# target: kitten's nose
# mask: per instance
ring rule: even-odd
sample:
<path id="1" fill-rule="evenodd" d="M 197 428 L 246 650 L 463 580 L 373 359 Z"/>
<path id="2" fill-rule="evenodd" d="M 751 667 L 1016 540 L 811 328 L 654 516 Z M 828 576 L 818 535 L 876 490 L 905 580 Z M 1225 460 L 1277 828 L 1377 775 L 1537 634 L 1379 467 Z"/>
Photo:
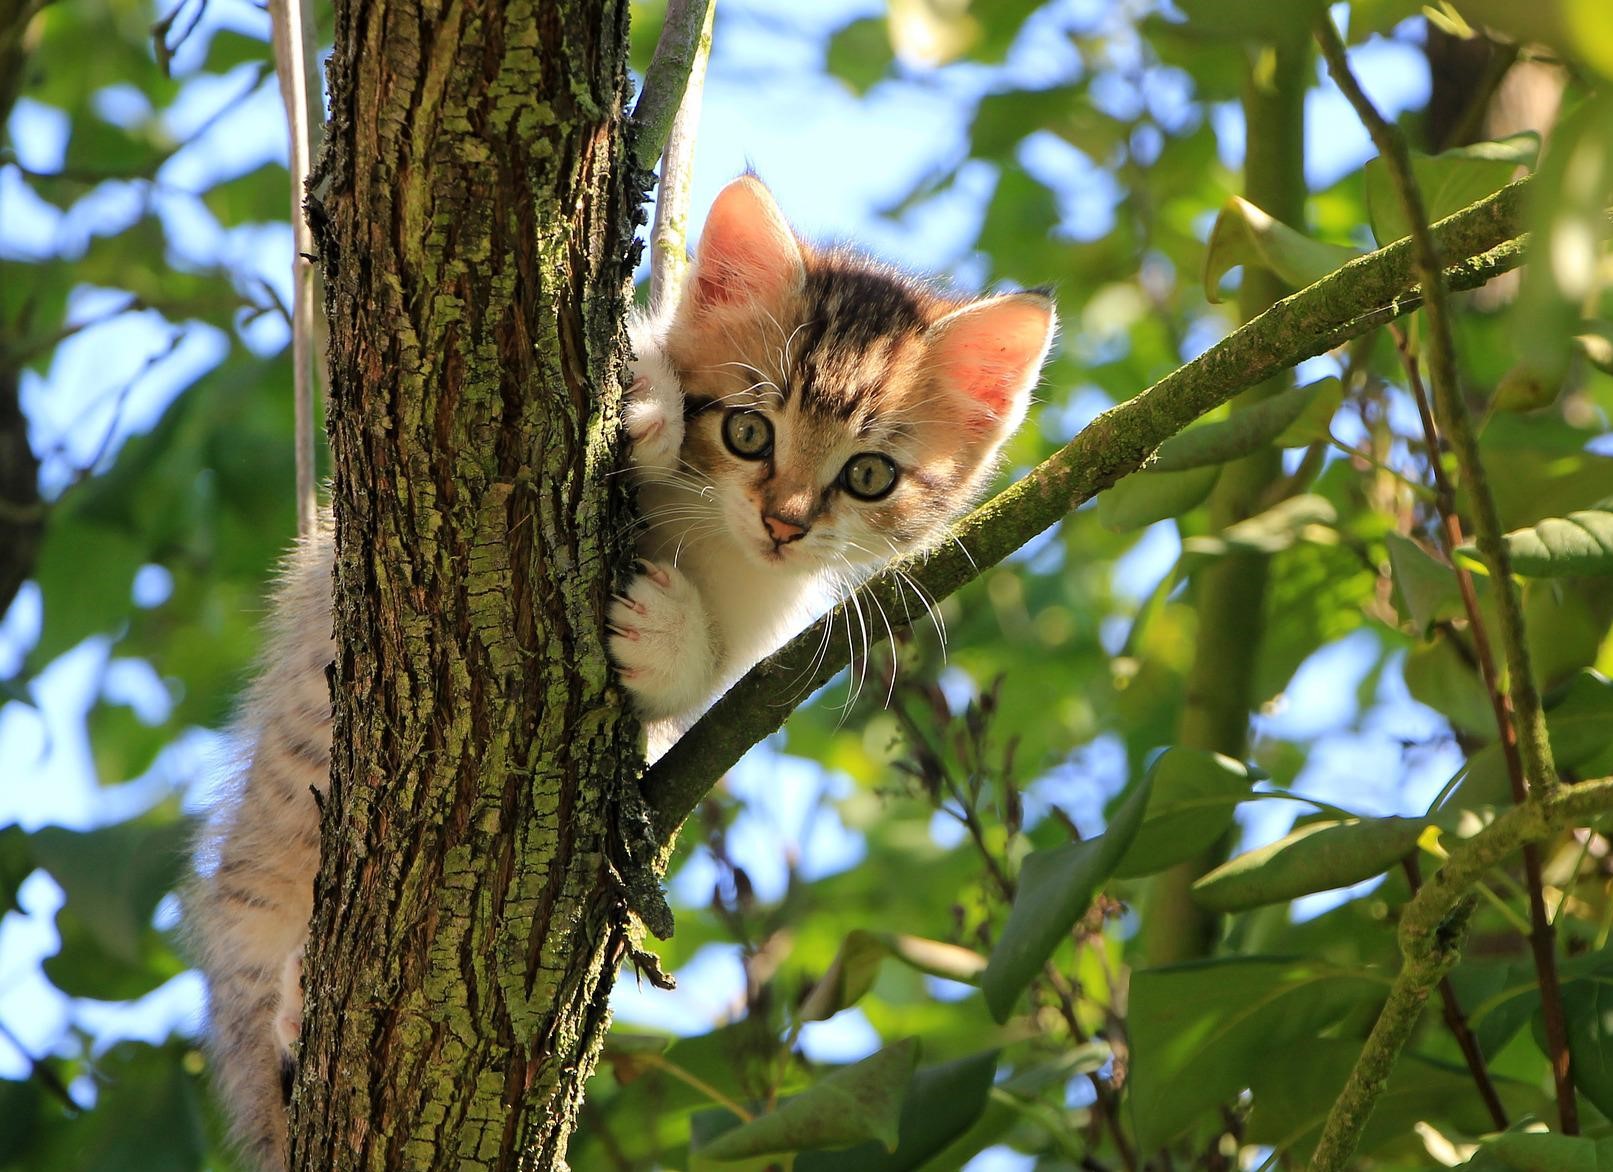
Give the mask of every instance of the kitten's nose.
<path id="1" fill-rule="evenodd" d="M 799 524 L 771 514 L 763 514 L 763 522 L 774 541 L 780 544 L 788 543 L 797 540 L 803 536 L 807 528 L 805 524 Z"/>

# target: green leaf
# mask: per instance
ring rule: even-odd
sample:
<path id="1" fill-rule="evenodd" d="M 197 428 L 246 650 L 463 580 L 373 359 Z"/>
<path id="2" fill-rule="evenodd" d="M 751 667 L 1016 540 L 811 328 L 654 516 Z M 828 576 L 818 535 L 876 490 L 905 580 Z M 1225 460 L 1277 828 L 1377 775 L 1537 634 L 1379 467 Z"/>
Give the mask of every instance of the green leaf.
<path id="1" fill-rule="evenodd" d="M 1604 1116 L 1613 1117 L 1613 982 L 1604 978 L 1570 981 L 1561 988 L 1561 1003 L 1566 1023 L 1574 1084 L 1579 1093 L 1591 1101 Z M 1537 1009 L 1533 1024 L 1534 1036 L 1542 1054 L 1550 1058 L 1542 1011 Z"/>
<path id="2" fill-rule="evenodd" d="M 46 869 L 67 894 L 67 906 L 108 954 L 128 963 L 143 963 L 153 915 L 160 898 L 174 889 L 186 864 L 191 824 L 171 815 L 156 814 L 84 832 L 46 826 L 31 835 L 31 848 L 38 865 Z"/>
<path id="3" fill-rule="evenodd" d="M 1193 509 L 1208 496 L 1220 473 L 1219 465 L 1207 465 L 1178 472 L 1159 472 L 1144 470 L 1131 474 L 1100 494 L 1096 510 L 1099 521 L 1107 528 L 1116 532 L 1128 532 L 1167 518 L 1176 517 Z"/>
<path id="4" fill-rule="evenodd" d="M 1132 1049 L 1130 1106 L 1139 1148 L 1153 1152 L 1187 1131 L 1201 1116 L 1231 1102 L 1248 1086 L 1251 1076 L 1281 1047 L 1302 1041 L 1311 1045 L 1316 1034 L 1356 1007 L 1382 995 L 1383 982 L 1310 960 L 1247 957 L 1205 961 L 1133 973 L 1128 1004 L 1128 1024 Z"/>
<path id="5" fill-rule="evenodd" d="M 1428 553 L 1420 544 L 1397 533 L 1388 533 L 1385 538 L 1390 562 L 1397 609 L 1410 619 L 1420 637 L 1426 637 L 1433 624 L 1442 619 L 1463 618 L 1466 614 L 1456 572 L 1452 566 Z"/>
<path id="6" fill-rule="evenodd" d="M 1272 555 L 1290 549 L 1303 540 L 1331 545 L 1337 542 L 1337 534 L 1331 527 L 1337 522 L 1337 510 L 1326 498 L 1312 494 L 1303 494 L 1282 500 L 1261 513 L 1231 525 L 1218 534 L 1193 536 L 1183 542 L 1184 563 L 1223 556 L 1232 552 L 1250 552 Z"/>
<path id="7" fill-rule="evenodd" d="M 1423 197 L 1424 209 L 1432 224 L 1499 190 L 1510 181 L 1518 167 L 1532 167 L 1539 153 L 1540 139 L 1534 132 L 1524 132 L 1496 141 L 1478 143 L 1429 156 L 1412 150 L 1412 170 Z M 1382 246 L 1411 234 L 1401 202 L 1383 159 L 1374 157 L 1364 168 L 1364 186 L 1369 219 L 1377 242 Z"/>
<path id="8" fill-rule="evenodd" d="M 1383 818 L 1318 821 L 1301 825 L 1276 842 L 1233 858 L 1197 880 L 1191 890 L 1199 903 L 1218 912 L 1240 911 L 1261 905 L 1284 902 L 1311 893 L 1349 886 L 1380 874 L 1413 850 L 1426 823 L 1414 818 Z"/>
<path id="9" fill-rule="evenodd" d="M 1178 5 L 1187 17 L 1191 26 L 1204 36 L 1267 43 L 1302 41 L 1308 37 L 1310 28 L 1317 14 L 1325 9 L 1325 0 L 1247 0 L 1234 4 L 1221 3 L 1216 0 L 1178 0 Z"/>
<path id="10" fill-rule="evenodd" d="M 972 950 L 948 943 L 902 934 L 872 932 L 858 928 L 848 934 L 830 965 L 797 1008 L 797 1015 L 801 1021 L 825 1020 L 860 1000 L 873 987 L 881 962 L 887 957 L 892 957 L 921 972 L 965 983 L 975 983 L 986 964 L 985 958 Z"/>
<path id="11" fill-rule="evenodd" d="M 222 227 L 230 228 L 248 223 L 284 222 L 289 214 L 291 197 L 289 172 L 277 161 L 264 164 L 253 170 L 215 184 L 203 194 L 202 199 Z"/>
<path id="12" fill-rule="evenodd" d="M 1613 683 L 1592 669 L 1579 672 L 1567 686 L 1548 697 L 1545 715 L 1558 769 L 1570 776 L 1601 776 L 1613 771 L 1613 743 L 1607 732 L 1613 725 Z M 1464 776 L 1452 802 L 1466 808 L 1509 805 L 1512 801 L 1510 782 L 1501 748 L 1490 743 L 1471 756 L 1462 771 Z M 1491 736 L 1494 728 L 1493 715 L 1489 717 Z"/>
<path id="13" fill-rule="evenodd" d="M 1248 201 L 1235 195 L 1229 199 L 1216 220 L 1206 246 L 1202 278 L 1205 297 L 1211 304 L 1221 302 L 1220 281 L 1234 267 L 1256 265 L 1272 271 L 1297 290 L 1311 284 L 1362 254 L 1353 248 L 1316 241 L 1283 223 Z"/>
<path id="14" fill-rule="evenodd" d="M 35 1079 L 27 1078 L 19 1081 L 8 1079 L 0 1080 L 0 1167 L 12 1166 L 26 1154 L 36 1132 L 42 1096 L 40 1085 Z"/>
<path id="15" fill-rule="evenodd" d="M 997 1052 L 986 1053 L 918 1069 L 901 1107 L 896 1149 L 888 1151 L 876 1140 L 832 1154 L 817 1152 L 802 1153 L 795 1161 L 794 1172 L 917 1172 L 928 1167 L 930 1158 L 974 1125 L 984 1110 L 996 1070 Z"/>
<path id="16" fill-rule="evenodd" d="M 861 95 L 887 75 L 894 58 L 886 20 L 880 17 L 867 17 L 852 21 L 835 32 L 829 40 L 826 66 L 829 73 L 843 81 L 857 94 Z"/>
<path id="17" fill-rule="evenodd" d="M 1118 805 L 1103 836 L 1029 854 L 1022 864 L 1014 904 L 981 980 L 988 1008 L 998 1022 L 1006 1022 L 1016 1001 L 1088 907 L 1125 853 L 1141 825 L 1155 778 L 1151 770 Z"/>
<path id="18" fill-rule="evenodd" d="M 0 829 L 0 916 L 17 908 L 16 895 L 22 883 L 36 868 L 29 842 L 29 835 L 18 825 L 9 825 Z"/>
<path id="19" fill-rule="evenodd" d="M 1613 1137 L 1597 1140 L 1585 1137 L 1573 1137 L 1545 1132 L 1508 1132 L 1486 1140 L 1472 1159 L 1462 1166 L 1477 1172 L 1610 1172 L 1613 1168 Z"/>
<path id="20" fill-rule="evenodd" d="M 1565 517 L 1544 519 L 1533 526 L 1508 533 L 1505 538 L 1513 569 L 1518 573 L 1532 577 L 1613 576 L 1613 510 L 1594 509 L 1570 513 Z M 1482 561 L 1475 546 L 1470 543 L 1461 547 L 1458 552 L 1482 567 Z"/>
<path id="21" fill-rule="evenodd" d="M 1157 757 L 1147 773 L 1152 787 L 1146 818 L 1113 870 L 1116 877 L 1129 878 L 1152 874 L 1192 857 L 1213 843 L 1231 826 L 1237 804 L 1247 799 L 1257 776 L 1246 764 L 1217 753 L 1175 745 Z"/>
<path id="22" fill-rule="evenodd" d="M 177 1041 L 158 1046 L 125 1041 L 113 1047 L 95 1062 L 97 1097 L 94 1108 L 34 1145 L 29 1167 L 41 1169 L 71 1169 L 75 1172 L 175 1172 L 202 1168 L 207 1149 L 202 1090 L 186 1067 L 196 1059 L 189 1045 Z"/>
<path id="23" fill-rule="evenodd" d="M 1231 414 L 1228 418 L 1191 427 L 1163 443 L 1148 466 L 1149 473 L 1174 472 L 1223 463 L 1254 453 L 1286 437 L 1302 421 L 1304 438 L 1293 442 L 1307 442 L 1317 433 L 1313 420 L 1323 415 L 1321 426 L 1323 432 L 1342 399 L 1342 387 L 1337 378 L 1330 377 L 1308 385 L 1287 390 Z"/>
<path id="24" fill-rule="evenodd" d="M 727 1162 L 763 1155 L 821 1148 L 840 1148 L 874 1139 L 893 1151 L 898 1145 L 902 1102 L 913 1076 L 918 1052 L 918 1040 L 909 1038 L 880 1050 L 864 1060 L 829 1074 L 809 1089 L 782 1102 L 776 1110 L 721 1134 L 699 1150 L 704 1159 Z"/>

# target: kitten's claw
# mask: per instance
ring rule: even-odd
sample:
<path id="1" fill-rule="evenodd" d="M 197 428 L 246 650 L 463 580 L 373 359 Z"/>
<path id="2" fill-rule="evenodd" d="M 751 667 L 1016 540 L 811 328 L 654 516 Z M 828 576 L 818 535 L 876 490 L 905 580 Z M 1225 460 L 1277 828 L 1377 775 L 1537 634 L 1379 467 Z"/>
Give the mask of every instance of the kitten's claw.
<path id="1" fill-rule="evenodd" d="M 633 576 L 625 593 L 613 599 L 608 617 L 610 653 L 624 684 L 632 694 L 641 714 L 652 719 L 684 713 L 706 698 L 716 671 L 716 656 L 704 607 L 695 586 L 676 568 L 640 560 L 643 573 Z"/>
<path id="2" fill-rule="evenodd" d="M 643 558 L 639 558 L 636 563 L 643 569 L 645 576 L 649 577 L 656 585 L 664 589 L 671 588 L 671 579 L 669 573 L 664 569 L 655 563 Z"/>

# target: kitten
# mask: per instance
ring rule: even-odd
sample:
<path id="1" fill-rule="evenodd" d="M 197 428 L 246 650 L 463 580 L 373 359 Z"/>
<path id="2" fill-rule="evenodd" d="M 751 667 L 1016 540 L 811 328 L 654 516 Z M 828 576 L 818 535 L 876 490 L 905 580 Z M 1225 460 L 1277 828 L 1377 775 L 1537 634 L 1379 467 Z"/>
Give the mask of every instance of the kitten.
<path id="1" fill-rule="evenodd" d="M 931 542 L 983 487 L 1002 442 L 1022 418 L 1055 329 L 1050 302 L 1034 293 L 957 301 L 847 252 L 815 250 L 796 239 L 764 185 L 748 175 L 726 186 L 710 212 L 684 297 L 673 310 L 628 323 L 637 357 L 625 412 L 642 521 L 639 570 L 610 607 L 610 651 L 647 727 L 651 756 L 658 755 L 727 685 L 885 561 Z M 261 669 L 245 700 L 240 724 L 252 747 L 237 793 L 221 807 L 202 852 L 206 859 L 186 903 L 210 993 L 209 1041 L 217 1083 L 239 1144 L 258 1168 L 278 1172 L 286 1163 L 285 1084 L 301 1023 L 301 963 L 319 854 L 319 812 L 313 793 L 327 791 L 332 720 L 325 670 L 334 657 L 331 610 L 332 539 L 327 525 L 292 552 L 274 599 Z"/>

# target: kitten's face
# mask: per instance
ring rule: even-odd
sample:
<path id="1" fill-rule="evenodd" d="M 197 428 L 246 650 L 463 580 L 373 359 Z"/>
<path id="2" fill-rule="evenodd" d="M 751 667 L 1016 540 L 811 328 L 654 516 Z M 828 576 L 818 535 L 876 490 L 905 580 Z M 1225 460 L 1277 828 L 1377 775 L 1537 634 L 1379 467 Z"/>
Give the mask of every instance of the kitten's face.
<path id="1" fill-rule="evenodd" d="M 679 372 L 688 409 L 682 460 L 699 481 L 726 537 L 748 560 L 786 572 L 857 570 L 919 547 L 971 502 L 991 471 L 998 447 L 1021 418 L 1052 332 L 1052 310 L 1044 298 L 1026 294 L 966 303 L 942 299 L 921 285 L 851 256 L 810 252 L 795 241 L 762 185 L 747 177 L 725 188 L 708 219 L 694 273 L 667 340 L 667 356 Z"/>

